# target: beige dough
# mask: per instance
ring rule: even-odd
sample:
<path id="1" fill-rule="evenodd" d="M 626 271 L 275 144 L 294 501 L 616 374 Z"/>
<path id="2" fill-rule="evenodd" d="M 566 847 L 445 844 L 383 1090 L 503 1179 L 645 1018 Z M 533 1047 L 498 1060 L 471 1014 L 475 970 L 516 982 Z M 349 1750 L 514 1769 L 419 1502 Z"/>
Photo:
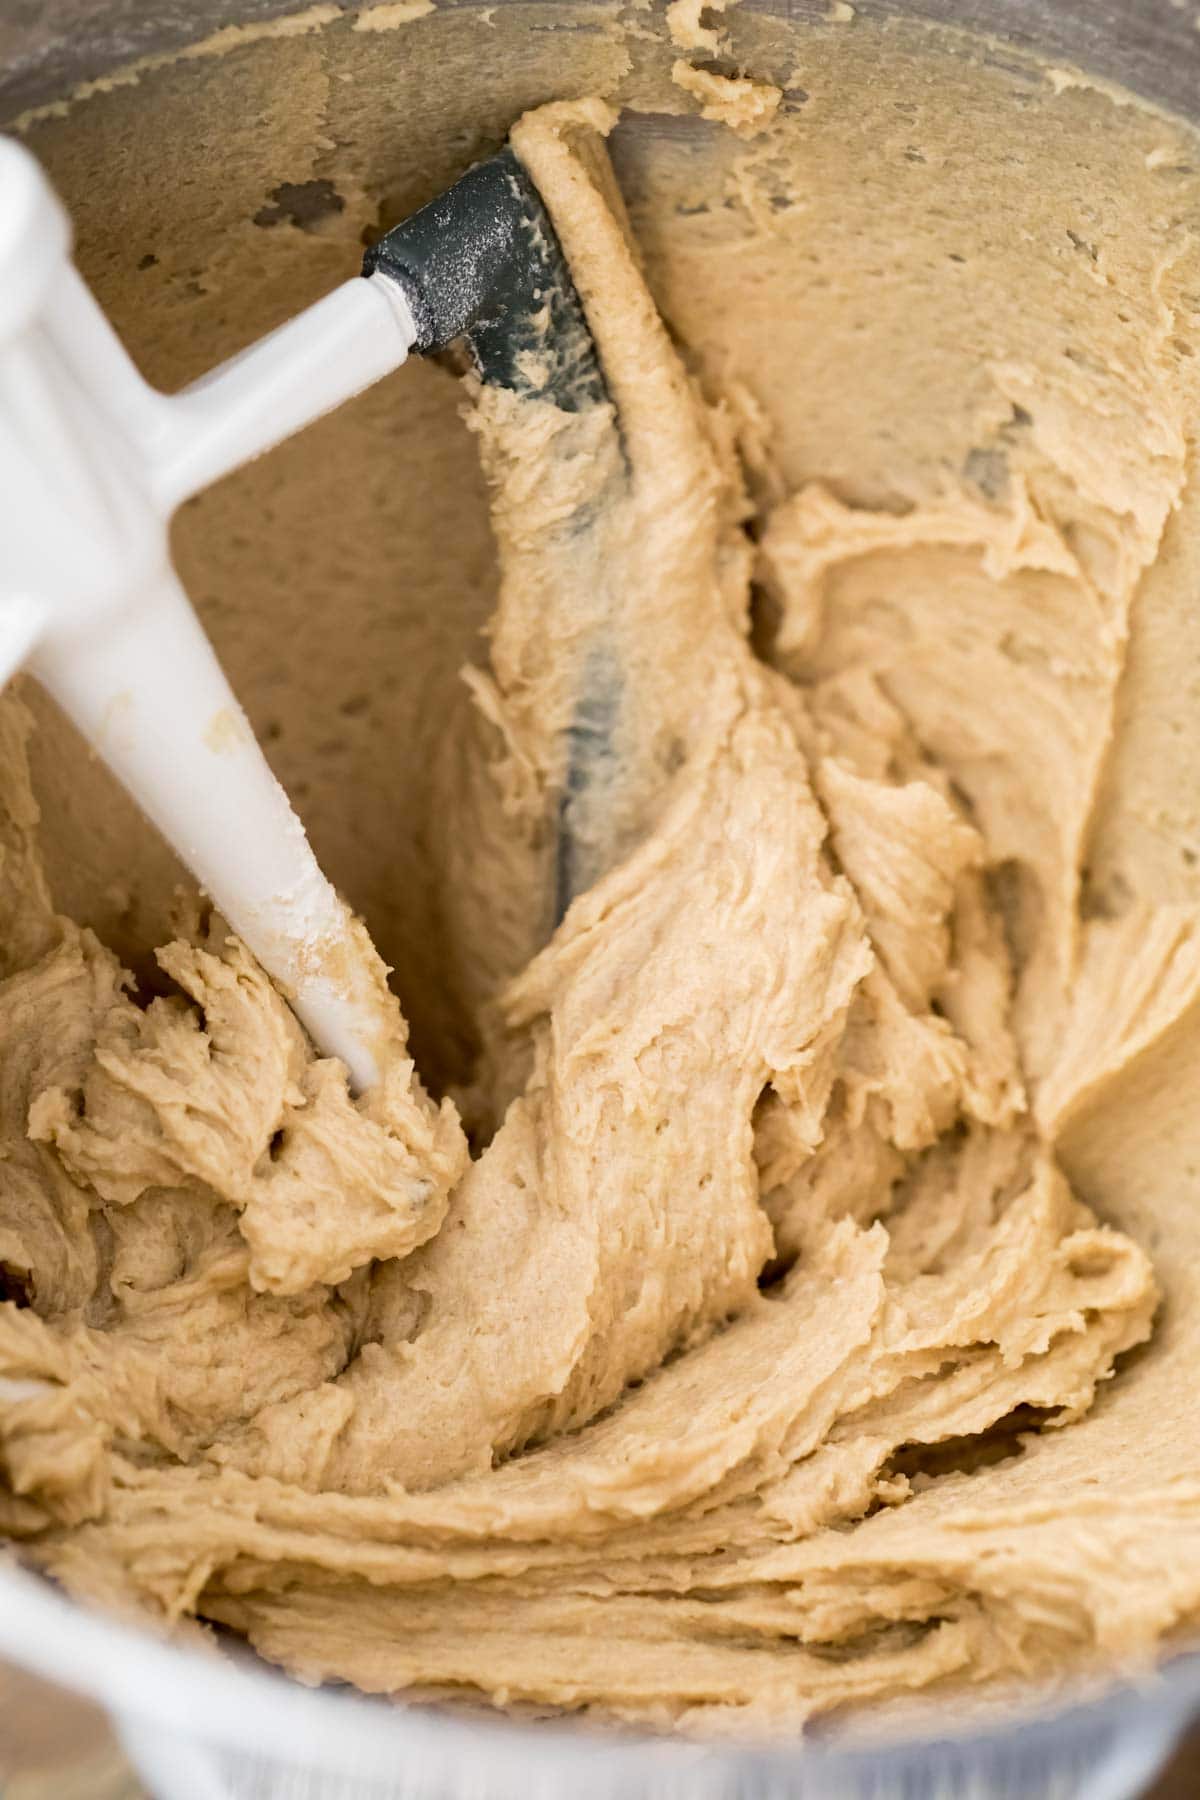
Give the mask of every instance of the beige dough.
<path id="1" fill-rule="evenodd" d="M 1189 824 L 1187 668 L 1197 669 L 1188 486 L 1196 251 L 1180 222 L 1192 192 L 1181 131 L 1137 108 L 1120 109 L 1073 209 L 1019 156 L 1035 143 L 1069 169 L 1108 100 L 888 36 L 896 86 L 884 94 L 867 32 L 836 17 L 805 34 L 728 14 L 739 70 L 783 99 L 749 143 L 714 125 L 692 161 L 614 140 L 629 217 L 608 161 L 602 92 L 664 111 L 687 103 L 672 82 L 679 44 L 612 29 L 519 121 L 512 141 L 542 191 L 576 276 L 612 406 L 579 413 L 466 382 L 467 441 L 441 370 L 405 372 L 180 521 L 179 556 L 316 840 L 396 963 L 431 1099 L 406 1058 L 385 1091 L 354 1103 L 338 1065 L 315 1058 L 283 1000 L 185 891 L 153 979 L 145 952 L 174 872 L 150 844 L 110 892 L 112 848 L 69 797 L 97 779 L 32 693 L 0 705 L 0 1527 L 75 1593 L 173 1623 L 213 1620 L 305 1678 L 700 1728 L 790 1729 L 812 1716 L 982 1682 L 1048 1688 L 1149 1656 L 1200 1616 L 1200 1452 L 1192 1380 L 1199 1235 L 1190 1094 L 1200 1071 L 1200 901 Z M 370 503 L 386 515 L 402 390 L 427 422 L 418 458 L 443 530 L 387 608 L 374 586 L 361 645 L 289 701 L 278 659 L 290 655 L 284 580 L 264 624 L 228 606 L 214 570 L 249 530 L 257 566 L 305 556 L 272 534 L 290 475 L 344 461 L 376 472 Z M 468 45 L 467 22 L 385 7 L 279 40 L 294 109 L 280 141 L 311 145 L 324 117 L 324 217 L 227 225 L 211 272 L 172 238 L 130 260 L 111 293 L 134 306 L 138 257 L 247 296 L 265 242 L 279 286 L 243 302 L 286 310 L 288 259 L 336 268 L 373 189 L 347 121 L 385 50 L 384 13 L 412 44 Z M 396 896 L 357 845 L 341 850 L 318 734 L 373 715 L 372 672 L 407 631 L 417 671 L 393 744 Z M 611 731 L 618 757 L 602 806 L 579 818 L 589 883 L 554 923 L 567 731 L 598 668 L 619 670 Z M 92 114 L 114 143 L 165 82 L 182 157 L 195 101 L 183 64 L 28 124 L 69 192 Z M 945 77 L 945 115 L 899 100 L 905 56 Z M 283 80 L 249 40 L 224 58 L 242 94 Z M 872 187 L 847 197 L 847 145 L 870 138 Z M 176 374 L 228 324 L 180 327 Z M 987 145 L 988 179 L 972 198 L 958 160 Z M 329 607 L 362 585 L 325 562 Z"/>

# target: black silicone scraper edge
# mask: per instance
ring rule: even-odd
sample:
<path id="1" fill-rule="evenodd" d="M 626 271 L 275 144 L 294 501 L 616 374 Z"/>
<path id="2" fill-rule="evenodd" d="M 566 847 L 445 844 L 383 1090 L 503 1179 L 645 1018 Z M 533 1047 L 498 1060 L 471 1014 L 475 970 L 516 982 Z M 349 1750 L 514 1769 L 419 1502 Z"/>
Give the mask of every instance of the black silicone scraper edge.
<path id="1" fill-rule="evenodd" d="M 418 333 L 412 347 L 422 355 L 466 341 L 482 381 L 521 395 L 549 400 L 564 411 L 577 413 L 607 400 L 606 386 L 581 301 L 549 216 L 535 186 L 510 147 L 467 170 L 448 190 L 383 236 L 364 256 L 363 275 L 382 273 L 402 287 Z M 584 818 L 617 788 L 621 772 L 614 745 L 621 690 L 620 671 L 602 645 L 593 650 L 585 667 L 582 695 L 567 733 L 567 768 L 559 805 L 554 877 L 554 916 L 559 922 L 570 903 L 600 872 Z"/>
<path id="2" fill-rule="evenodd" d="M 363 274 L 383 273 L 403 287 L 418 330 L 413 349 L 425 354 L 466 339 L 483 382 L 551 400 L 565 411 L 579 411 L 606 400 L 605 384 L 583 309 L 548 213 L 534 185 L 513 151 L 508 147 L 471 168 L 445 192 L 385 234 L 364 255 Z"/>

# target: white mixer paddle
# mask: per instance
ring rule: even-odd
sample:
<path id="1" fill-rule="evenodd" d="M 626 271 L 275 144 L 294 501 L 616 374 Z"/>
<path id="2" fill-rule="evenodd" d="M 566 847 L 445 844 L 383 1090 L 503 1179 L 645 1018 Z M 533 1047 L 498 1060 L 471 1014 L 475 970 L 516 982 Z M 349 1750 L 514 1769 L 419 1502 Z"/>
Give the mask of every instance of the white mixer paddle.
<path id="1" fill-rule="evenodd" d="M 232 926 L 279 985 L 321 1049 L 343 1059 L 359 1092 L 374 1085 L 399 1018 L 361 928 L 322 874 L 299 822 L 257 743 L 170 563 L 167 524 L 175 505 L 419 354 L 464 340 L 483 383 L 549 398 L 566 413 L 609 404 L 580 299 L 537 189 L 510 147 L 471 167 L 446 191 L 372 245 L 357 276 L 178 396 L 163 396 L 142 380 L 71 262 L 69 219 L 35 160 L 13 140 L 0 141 L 0 686 L 22 664 L 49 690 L 179 853 Z M 602 696 L 589 691 L 588 663 L 577 713 L 565 735 L 555 914 L 560 915 L 607 844 L 617 685 L 609 672 Z M 538 380 L 531 388 L 530 350 L 538 351 Z"/>
<path id="2" fill-rule="evenodd" d="M 404 361 L 417 333 L 402 288 L 385 276 L 353 278 L 262 341 L 177 396 L 166 397 L 145 384 L 70 260 L 70 222 L 35 159 L 14 141 L 0 139 L 0 684 L 22 664 L 46 687 L 176 850 L 233 928 L 283 990 L 318 1046 L 345 1061 L 356 1091 L 376 1083 L 383 1049 L 396 1032 L 397 1013 L 350 911 L 320 870 L 299 820 L 267 763 L 170 562 L 167 523 L 176 504 L 345 400 Z"/>

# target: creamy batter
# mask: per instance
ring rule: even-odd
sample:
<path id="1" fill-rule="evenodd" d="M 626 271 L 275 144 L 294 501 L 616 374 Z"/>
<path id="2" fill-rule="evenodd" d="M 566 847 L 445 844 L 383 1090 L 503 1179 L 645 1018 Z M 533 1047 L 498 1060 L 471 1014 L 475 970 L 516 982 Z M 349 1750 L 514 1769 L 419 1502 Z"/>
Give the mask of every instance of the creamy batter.
<path id="1" fill-rule="evenodd" d="M 612 399 L 594 414 L 413 369 L 206 499 L 180 521 L 178 549 L 208 621 L 333 874 L 397 964 L 417 1065 L 400 1056 L 385 1090 L 354 1103 L 339 1065 L 318 1059 L 281 999 L 31 692 L 0 707 L 0 1527 L 78 1594 L 173 1622 L 218 1621 L 304 1678 L 709 1729 L 791 1727 L 941 1685 L 1036 1680 L 1042 1687 L 1148 1655 L 1200 1614 L 1200 1456 L 1194 1406 L 1200 1072 L 1189 334 L 1200 314 L 1188 138 L 1177 126 L 1041 71 L 990 65 L 948 42 L 864 32 L 846 8 L 803 30 L 674 8 L 666 31 L 637 15 L 575 40 L 552 91 L 581 97 L 534 106 L 512 141 L 541 190 L 570 258 Z M 368 167 L 380 135 L 361 110 L 382 69 L 420 72 L 442 46 L 446 89 L 412 127 L 428 145 L 431 190 L 468 158 L 454 136 L 469 33 L 499 28 L 378 7 L 368 31 L 313 20 L 272 43 L 223 45 L 221 118 L 250 117 L 207 241 L 185 195 L 169 228 L 159 197 L 126 202 L 123 233 L 84 209 L 82 260 L 135 338 L 148 275 L 164 300 L 143 364 L 157 379 L 193 372 L 307 296 L 364 229 L 424 196 Z M 132 120 L 171 120 L 156 175 L 209 139 L 187 63 L 168 66 L 27 129 L 69 195 Z M 617 755 L 592 881 L 554 922 L 564 731 L 600 661 L 618 670 Z M 543 99 L 544 67 L 496 80 L 501 130 Z M 332 467 L 358 469 L 367 492 L 315 500 Z M 633 140 L 598 93 L 654 110 Z M 408 560 L 377 555 L 379 519 L 405 532 Z M 700 138 L 677 136 L 680 108 L 711 114 Z"/>

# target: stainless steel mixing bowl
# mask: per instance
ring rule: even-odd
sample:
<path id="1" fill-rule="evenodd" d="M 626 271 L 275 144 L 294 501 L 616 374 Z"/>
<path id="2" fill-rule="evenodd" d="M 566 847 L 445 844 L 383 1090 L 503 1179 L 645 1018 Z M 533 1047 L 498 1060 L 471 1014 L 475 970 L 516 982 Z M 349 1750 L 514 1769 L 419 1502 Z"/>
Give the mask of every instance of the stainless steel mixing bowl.
<path id="1" fill-rule="evenodd" d="M 693 1745 L 411 1711 L 334 1692 L 311 1693 L 257 1666 L 200 1655 L 84 1612 L 32 1575 L 4 1565 L 0 1570 L 0 1654 L 109 1708 L 149 1789 L 163 1800 L 231 1800 L 238 1795 L 310 1800 L 432 1800 L 436 1797 L 622 1796 L 622 1800 L 745 1800 L 757 1796 L 1013 1800 L 1118 1800 L 1142 1791 L 1200 1705 L 1200 1655 L 1179 1657 L 1154 1681 L 1116 1687 L 1100 1699 L 1049 1716 L 1028 1714 L 961 1735 L 948 1715 L 943 1735 L 879 1749 L 698 1747 Z M 905 15 L 976 30 L 1004 45 L 1080 66 L 1200 122 L 1200 37 L 1193 7 L 1182 0 L 854 0 L 863 18 Z M 0 0 L 0 124 L 138 56 L 177 49 L 231 22 L 260 20 L 296 10 L 296 0 Z M 828 0 L 744 0 L 751 9 L 819 19 Z"/>
<path id="2" fill-rule="evenodd" d="M 856 11 L 865 18 L 899 15 L 949 23 L 1083 68 L 1200 120 L 1200 45 L 1190 5 L 1174 0 L 856 0 Z M 0 121 L 136 57 L 193 43 L 231 22 L 251 22 L 301 10 L 293 0 L 5 0 L 0 17 Z M 745 0 L 747 9 L 778 13 L 797 19 L 823 17 L 827 0 Z"/>

